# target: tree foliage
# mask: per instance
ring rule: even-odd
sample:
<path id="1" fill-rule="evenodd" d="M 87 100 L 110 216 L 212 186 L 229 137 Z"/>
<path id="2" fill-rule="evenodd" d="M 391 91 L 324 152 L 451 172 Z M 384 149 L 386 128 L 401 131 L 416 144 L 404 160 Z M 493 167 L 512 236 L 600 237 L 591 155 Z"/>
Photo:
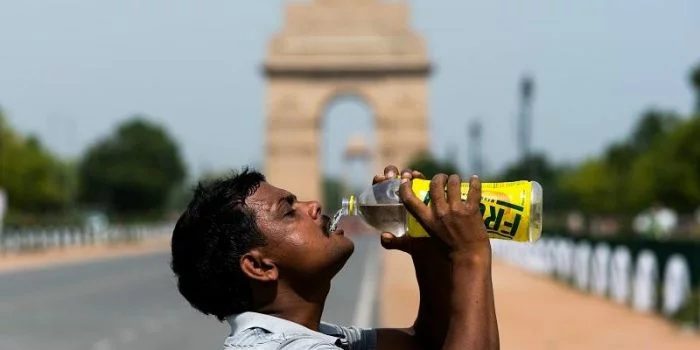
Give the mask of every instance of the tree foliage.
<path id="1" fill-rule="evenodd" d="M 573 171 L 560 179 L 560 184 L 564 192 L 570 194 L 583 211 L 598 213 L 621 213 L 632 214 L 644 209 L 659 201 L 680 212 L 685 213 L 694 211 L 700 202 L 700 119 L 694 118 L 684 119 L 672 112 L 650 109 L 642 115 L 627 139 L 612 144 L 601 157 L 584 162 Z"/>
<path id="2" fill-rule="evenodd" d="M 637 179 L 637 183 L 647 182 L 654 185 L 646 188 L 646 196 L 654 198 L 677 210 L 684 212 L 689 212 L 695 209 L 700 203 L 700 119 L 692 118 L 677 126 L 674 130 L 665 135 L 662 141 L 648 153 L 640 157 L 632 173 L 633 179 Z"/>
<path id="3" fill-rule="evenodd" d="M 509 166 L 497 177 L 495 181 L 517 181 L 521 180 L 536 181 L 544 188 L 543 199 L 548 208 L 555 208 L 558 210 L 571 209 L 574 205 L 570 200 L 567 192 L 562 191 L 560 184 L 558 182 L 560 178 L 566 171 L 566 167 L 558 167 L 551 163 L 544 154 L 536 153 L 525 159 L 517 161 Z"/>
<path id="4" fill-rule="evenodd" d="M 655 109 L 650 109 L 643 113 L 627 141 L 627 143 L 637 154 L 651 150 L 654 147 L 655 143 L 662 142 L 664 137 L 681 123 L 681 117 L 674 112 Z"/>
<path id="5" fill-rule="evenodd" d="M 591 159 L 586 161 L 570 173 L 565 175 L 557 182 L 557 186 L 564 192 L 575 198 L 577 208 L 585 212 L 592 213 L 602 213 L 606 214 L 616 212 L 620 206 L 618 202 L 619 198 L 614 195 L 617 183 L 610 180 L 611 170 L 606 162 L 599 159 Z M 545 187 L 544 192 L 546 193 L 549 189 Z M 544 205 L 549 205 L 546 201 Z"/>
<path id="6" fill-rule="evenodd" d="M 70 185 L 68 167 L 44 148 L 40 141 L 34 136 L 23 137 L 13 130 L 0 109 L 0 187 L 4 188 L 8 197 L 11 210 L 41 212 L 61 209 L 69 201 Z"/>
<path id="7" fill-rule="evenodd" d="M 79 197 L 81 201 L 110 212 L 120 214 L 153 213 L 161 212 L 165 208 L 172 193 L 177 190 L 185 178 L 186 172 L 178 146 L 171 136 L 161 127 L 148 121 L 144 117 L 136 116 L 120 124 L 114 133 L 99 141 L 88 149 L 79 167 L 79 176 L 80 180 Z"/>

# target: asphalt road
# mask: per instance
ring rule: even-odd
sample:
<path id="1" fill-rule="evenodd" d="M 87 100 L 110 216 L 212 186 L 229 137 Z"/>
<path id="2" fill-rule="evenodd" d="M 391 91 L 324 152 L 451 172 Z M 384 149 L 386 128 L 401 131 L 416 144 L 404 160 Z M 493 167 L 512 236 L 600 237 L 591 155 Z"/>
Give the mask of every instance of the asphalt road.
<path id="1" fill-rule="evenodd" d="M 178 293 L 168 265 L 168 253 L 160 253 L 151 255 L 87 262 L 37 270 L 0 274 L 0 350 L 94 350 L 221 349 L 229 330 L 228 325 L 200 314 L 190 307 Z M 346 325 L 357 324 L 364 326 L 376 326 L 376 285 L 379 268 L 376 257 L 380 248 L 377 236 L 352 237 L 356 244 L 355 254 L 334 281 L 324 312 L 324 320 Z"/>

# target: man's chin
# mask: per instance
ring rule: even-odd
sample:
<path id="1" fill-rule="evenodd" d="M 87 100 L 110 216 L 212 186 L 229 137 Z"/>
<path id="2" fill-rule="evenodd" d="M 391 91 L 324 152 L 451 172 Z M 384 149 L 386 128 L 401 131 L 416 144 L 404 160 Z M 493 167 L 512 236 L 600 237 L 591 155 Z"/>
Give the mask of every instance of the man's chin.
<path id="1" fill-rule="evenodd" d="M 346 254 L 345 260 L 349 259 L 349 257 L 353 254 L 355 247 L 354 243 L 352 240 L 345 236 L 339 236 L 335 238 L 339 241 L 337 244 L 342 245 L 341 250 L 346 252 L 345 256 Z"/>
<path id="2" fill-rule="evenodd" d="M 334 238 L 338 240 L 337 241 L 333 250 L 333 258 L 335 262 L 336 269 L 335 273 L 338 273 L 345 265 L 354 252 L 355 247 L 354 242 L 347 237 L 343 236 L 339 236 Z"/>

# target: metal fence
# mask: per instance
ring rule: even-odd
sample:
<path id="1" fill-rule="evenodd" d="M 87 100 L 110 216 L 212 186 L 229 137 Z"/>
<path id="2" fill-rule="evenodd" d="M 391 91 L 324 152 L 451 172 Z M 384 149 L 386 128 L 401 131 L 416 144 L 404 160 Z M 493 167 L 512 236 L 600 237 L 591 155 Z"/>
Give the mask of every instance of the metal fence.
<path id="1" fill-rule="evenodd" d="M 85 228 L 50 228 L 37 228 L 14 230 L 8 230 L 0 232 L 0 255 L 6 254 L 64 248 L 74 246 L 99 245 L 132 242 L 159 236 L 171 235 L 174 224 L 169 222 L 147 225 L 112 226 L 99 230 L 93 230 Z"/>
<path id="2" fill-rule="evenodd" d="M 625 305 L 640 313 L 656 313 L 689 328 L 700 329 L 700 242 L 695 241 L 683 242 L 670 242 L 650 240 L 633 240 L 622 238 L 605 238 L 550 236 L 531 244 L 492 240 L 494 257 L 518 266 L 532 273 L 546 275 L 581 291 L 605 297 L 615 303 Z"/>

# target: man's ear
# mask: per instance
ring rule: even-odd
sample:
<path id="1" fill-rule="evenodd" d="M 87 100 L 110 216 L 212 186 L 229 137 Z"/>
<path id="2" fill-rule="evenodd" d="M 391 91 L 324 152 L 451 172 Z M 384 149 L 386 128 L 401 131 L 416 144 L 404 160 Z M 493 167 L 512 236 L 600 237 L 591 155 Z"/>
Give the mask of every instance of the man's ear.
<path id="1" fill-rule="evenodd" d="M 278 279 L 278 270 L 275 263 L 270 259 L 265 257 L 260 250 L 254 249 L 240 257 L 240 267 L 244 274 L 253 279 L 264 282 L 275 281 Z"/>

